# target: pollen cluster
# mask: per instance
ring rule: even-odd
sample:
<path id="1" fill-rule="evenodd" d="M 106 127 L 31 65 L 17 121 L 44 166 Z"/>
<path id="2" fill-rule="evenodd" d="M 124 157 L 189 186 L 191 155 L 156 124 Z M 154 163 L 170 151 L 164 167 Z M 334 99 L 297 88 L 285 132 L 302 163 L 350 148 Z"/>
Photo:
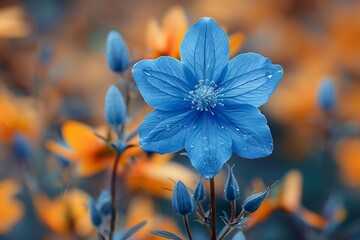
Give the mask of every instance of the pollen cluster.
<path id="1" fill-rule="evenodd" d="M 224 100 L 220 98 L 224 95 L 222 94 L 218 94 L 220 89 L 214 81 L 210 81 L 208 79 L 204 80 L 199 80 L 197 85 L 195 85 L 194 90 L 190 91 L 189 94 L 189 100 L 190 98 L 192 104 L 192 108 L 196 108 L 197 110 L 204 111 L 208 111 L 214 114 L 212 110 L 212 108 L 214 108 L 219 105 L 220 106 L 224 106 L 222 102 Z"/>

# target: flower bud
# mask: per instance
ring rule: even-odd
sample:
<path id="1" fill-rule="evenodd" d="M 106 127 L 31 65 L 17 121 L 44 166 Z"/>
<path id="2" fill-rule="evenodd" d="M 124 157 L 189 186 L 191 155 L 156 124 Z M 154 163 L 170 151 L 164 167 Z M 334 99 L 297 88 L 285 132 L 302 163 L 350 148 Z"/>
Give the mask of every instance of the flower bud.
<path id="1" fill-rule="evenodd" d="M 318 91 L 318 104 L 321 109 L 325 112 L 331 112 L 334 110 L 336 102 L 336 96 L 335 87 L 333 81 L 329 80 L 330 79 L 326 79 L 322 81 Z"/>
<path id="2" fill-rule="evenodd" d="M 233 173 L 233 167 L 230 168 L 228 165 L 228 176 L 224 189 L 224 198 L 228 201 L 233 201 L 238 199 L 240 195 L 240 192 L 238 184 L 236 179 Z"/>
<path id="3" fill-rule="evenodd" d="M 109 32 L 108 37 L 107 35 L 106 52 L 107 62 L 110 69 L 116 73 L 120 73 L 125 71 L 129 68 L 130 64 L 130 58 L 127 46 L 122 37 L 118 32 L 113 30 L 114 31 Z"/>
<path id="4" fill-rule="evenodd" d="M 111 196 L 108 190 L 103 190 L 100 194 L 97 201 L 97 206 L 101 214 L 101 215 L 105 216 L 110 215 L 111 211 Z"/>
<path id="5" fill-rule="evenodd" d="M 92 226 L 99 227 L 101 225 L 102 221 L 102 217 L 99 211 L 93 198 L 90 197 L 89 199 L 88 206 L 90 217 L 91 223 L 94 225 Z"/>
<path id="6" fill-rule="evenodd" d="M 185 186 L 183 182 L 179 181 L 178 181 L 175 186 L 173 190 L 172 201 L 172 207 L 175 212 L 176 213 L 180 215 L 186 215 L 192 213 L 195 209 L 196 207 L 187 187 Z"/>
<path id="7" fill-rule="evenodd" d="M 202 178 L 200 178 L 199 181 L 196 186 L 193 193 L 193 196 L 196 201 L 200 201 L 204 200 L 205 196 L 205 188 L 204 184 L 202 180 Z"/>
<path id="8" fill-rule="evenodd" d="M 29 161 L 31 157 L 32 149 L 28 141 L 22 133 L 18 132 L 15 132 L 12 139 L 12 145 L 13 151 L 16 157 L 20 160 L 25 162 Z"/>
<path id="9" fill-rule="evenodd" d="M 260 206 L 261 204 L 268 194 L 270 190 L 270 187 L 268 187 L 265 191 L 258 193 L 254 194 L 250 196 L 245 199 L 243 205 L 243 209 L 248 213 L 252 213 L 256 211 Z"/>
<path id="10" fill-rule="evenodd" d="M 108 123 L 115 129 L 120 125 L 124 124 L 126 120 L 126 106 L 122 96 L 120 92 L 115 85 L 111 85 L 106 94 L 105 101 L 105 118 Z"/>

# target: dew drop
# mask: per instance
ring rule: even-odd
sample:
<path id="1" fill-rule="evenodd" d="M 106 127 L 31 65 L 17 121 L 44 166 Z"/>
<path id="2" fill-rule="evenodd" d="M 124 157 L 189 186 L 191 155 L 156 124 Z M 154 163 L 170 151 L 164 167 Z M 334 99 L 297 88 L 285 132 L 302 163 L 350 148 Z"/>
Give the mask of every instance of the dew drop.
<path id="1" fill-rule="evenodd" d="M 168 124 L 166 124 L 166 130 L 169 131 L 170 129 L 170 125 Z"/>
<path id="2" fill-rule="evenodd" d="M 207 139 L 207 137 L 203 137 L 203 140 L 206 141 Z"/>
<path id="3" fill-rule="evenodd" d="M 249 150 L 245 147 L 242 149 L 245 151 Z"/>
<path id="4" fill-rule="evenodd" d="M 224 142 L 221 141 L 219 144 L 221 145 L 219 146 L 224 146 L 225 145 Z"/>
<path id="5" fill-rule="evenodd" d="M 194 145 L 190 145 L 190 148 L 194 148 Z"/>
<path id="6" fill-rule="evenodd" d="M 244 133 L 243 138 L 243 140 L 246 140 L 244 141 L 248 140 L 248 135 L 245 135 Z"/>
<path id="7" fill-rule="evenodd" d="M 226 128 L 222 125 L 221 128 L 224 129 Z"/>
<path id="8" fill-rule="evenodd" d="M 236 131 L 240 131 L 240 128 L 236 127 Z"/>
<path id="9" fill-rule="evenodd" d="M 270 79 L 274 76 L 271 74 L 266 76 L 268 77 L 266 78 Z"/>
<path id="10" fill-rule="evenodd" d="M 149 76 L 153 75 L 151 74 L 151 70 L 147 68 L 145 68 L 144 70 L 143 68 L 143 73 L 148 76 Z"/>

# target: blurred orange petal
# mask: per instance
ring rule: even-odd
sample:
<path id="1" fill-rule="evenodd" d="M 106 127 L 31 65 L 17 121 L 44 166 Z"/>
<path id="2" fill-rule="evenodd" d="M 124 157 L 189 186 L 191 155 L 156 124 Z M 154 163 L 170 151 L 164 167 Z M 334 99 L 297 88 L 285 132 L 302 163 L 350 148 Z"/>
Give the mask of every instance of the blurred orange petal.
<path id="1" fill-rule="evenodd" d="M 176 223 L 172 218 L 159 215 L 155 210 L 154 202 L 150 198 L 139 196 L 132 200 L 130 205 L 128 209 L 129 209 L 128 215 L 125 226 L 127 230 L 128 229 L 143 221 L 147 221 L 146 225 L 139 231 L 135 235 L 134 233 L 134 238 L 138 240 L 160 240 L 164 238 L 157 236 L 151 234 L 151 230 L 162 230 L 166 231 L 171 232 L 179 236 L 183 236 L 182 235 Z"/>
<path id="2" fill-rule="evenodd" d="M 34 197 L 34 204 L 38 214 L 41 220 L 51 229 L 56 233 L 64 235 L 75 234 L 78 236 L 85 236 L 91 233 L 93 229 L 92 225 L 90 221 L 88 213 L 86 209 L 86 205 L 88 201 L 88 195 L 80 190 L 76 189 L 72 189 L 64 194 L 53 199 L 49 199 L 46 195 L 40 194 Z"/>
<path id="3" fill-rule="evenodd" d="M 245 40 L 245 35 L 241 32 L 237 32 L 230 35 L 229 36 L 230 54 L 231 57 L 235 56 L 239 51 L 243 45 Z"/>
<path id="4" fill-rule="evenodd" d="M 88 126 L 82 123 L 73 120 L 69 120 L 63 124 L 62 129 L 63 138 L 69 146 L 71 148 L 81 153 L 85 153 L 94 152 L 98 151 L 99 145 L 102 146 L 107 144 L 99 139 L 95 134 L 94 130 Z"/>
<path id="5" fill-rule="evenodd" d="M 16 6 L 11 6 L 4 8 L 0 10 L 0 38 L 19 38 L 27 36 L 30 32 L 30 28 L 28 24 L 26 23 L 25 18 L 25 11 L 22 6 L 18 6 L 14 5 Z"/>
<path id="6" fill-rule="evenodd" d="M 338 165 L 340 169 L 340 176 L 343 182 L 349 186 L 356 188 L 360 186 L 360 174 L 359 176 L 360 168 L 360 139 L 355 137 L 351 138 L 345 139 L 341 141 L 336 149 L 336 157 Z"/>
<path id="7" fill-rule="evenodd" d="M 177 181 L 182 180 L 186 185 L 190 187 L 194 186 L 198 178 L 196 175 L 187 168 L 177 163 L 172 162 L 168 163 L 165 162 L 161 164 L 155 163 L 151 160 L 145 161 L 139 161 L 134 164 L 128 171 L 125 178 L 126 184 L 128 188 L 134 191 L 140 190 L 148 192 L 156 196 L 165 197 L 170 198 L 172 192 L 165 189 L 173 189 L 174 184 L 171 180 Z M 164 159 L 167 159 L 157 154 L 151 158 L 159 158 L 160 156 Z"/>
<path id="8" fill-rule="evenodd" d="M 285 209 L 290 212 L 294 212 L 298 210 L 300 206 L 301 202 L 302 192 L 302 176 L 300 172 L 296 170 L 291 170 L 293 171 L 288 172 L 284 178 L 282 188 L 280 195 L 280 205 Z"/>
<path id="9" fill-rule="evenodd" d="M 20 189 L 20 184 L 16 181 L 11 179 L 7 179 L 0 182 L 0 233 L 4 234 L 11 230 L 11 229 L 16 223 L 20 221 L 24 214 L 24 208 L 21 202 L 14 198 L 17 193 Z"/>

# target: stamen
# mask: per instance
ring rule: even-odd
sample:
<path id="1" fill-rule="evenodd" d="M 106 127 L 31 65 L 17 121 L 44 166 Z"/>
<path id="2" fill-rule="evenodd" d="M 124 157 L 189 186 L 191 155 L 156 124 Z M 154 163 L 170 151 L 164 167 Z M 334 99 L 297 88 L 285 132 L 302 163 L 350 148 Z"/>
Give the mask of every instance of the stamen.
<path id="1" fill-rule="evenodd" d="M 185 98 L 186 101 L 190 100 L 192 104 L 192 108 L 196 108 L 197 110 L 204 111 L 209 111 L 213 116 L 214 114 L 212 108 L 214 108 L 218 105 L 220 106 L 224 106 L 224 103 L 220 103 L 224 100 L 220 98 L 218 98 L 223 96 L 223 94 L 218 94 L 220 89 L 214 81 L 210 81 L 208 79 L 204 80 L 199 80 L 198 84 L 194 87 L 194 90 L 190 91 L 189 94 L 189 98 Z"/>

